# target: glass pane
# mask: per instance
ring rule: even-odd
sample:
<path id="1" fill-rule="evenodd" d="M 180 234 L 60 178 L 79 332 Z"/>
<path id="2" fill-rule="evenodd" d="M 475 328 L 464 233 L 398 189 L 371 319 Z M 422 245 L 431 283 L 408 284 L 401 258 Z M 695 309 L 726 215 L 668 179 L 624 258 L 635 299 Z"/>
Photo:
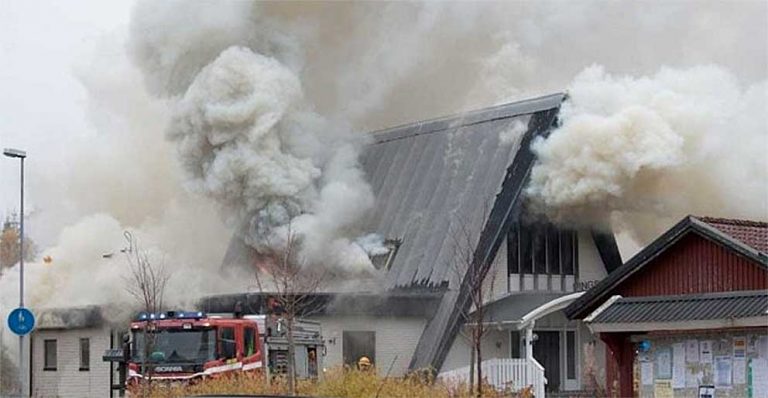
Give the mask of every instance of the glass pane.
<path id="1" fill-rule="evenodd" d="M 235 335 L 234 328 L 221 328 L 221 340 L 222 358 L 236 358 L 236 348 Z"/>
<path id="2" fill-rule="evenodd" d="M 574 233 L 571 231 L 561 231 L 560 248 L 560 253 L 562 269 L 562 273 L 565 275 L 574 275 Z"/>
<path id="3" fill-rule="evenodd" d="M 559 275 L 561 271 L 560 270 L 559 232 L 554 225 L 549 225 L 547 229 L 547 257 L 548 273 L 552 275 Z"/>
<path id="4" fill-rule="evenodd" d="M 55 370 L 57 366 L 57 344 L 56 340 L 44 340 L 44 369 L 51 369 Z"/>
<path id="5" fill-rule="evenodd" d="M 510 230 L 507 236 L 508 252 L 507 266 L 508 268 L 508 275 L 520 273 L 518 250 L 518 238 L 519 224 L 515 223 Z"/>
<path id="6" fill-rule="evenodd" d="M 567 373 L 567 379 L 576 379 L 576 352 L 575 331 L 566 331 L 566 339 L 567 357 L 566 361 Z"/>
<path id="7" fill-rule="evenodd" d="M 245 355 L 248 356 L 255 354 L 257 349 L 255 334 L 256 336 L 255 329 L 251 328 L 244 328 L 244 341 Z"/>
<path id="8" fill-rule="evenodd" d="M 134 347 L 132 352 L 135 362 L 143 362 L 147 354 L 153 363 L 181 363 L 197 361 L 205 361 L 214 359 L 215 337 L 215 331 L 210 329 L 192 329 L 170 328 L 168 329 L 160 329 L 155 332 L 138 331 L 134 333 L 133 341 Z M 234 346 L 234 340 L 230 341 Z"/>
<path id="9" fill-rule="evenodd" d="M 536 224 L 533 230 L 534 235 L 533 239 L 534 261 L 536 274 L 547 274 L 546 243 L 546 227 L 542 224 Z"/>
<path id="10" fill-rule="evenodd" d="M 520 268 L 522 274 L 532 274 L 532 258 L 531 233 L 531 228 L 525 225 L 521 225 L 519 231 L 519 254 Z"/>
<path id="11" fill-rule="evenodd" d="M 521 358 L 520 347 L 520 332 L 516 331 L 511 331 L 510 336 L 511 358 Z"/>
<path id="12" fill-rule="evenodd" d="M 80 338 L 80 369 L 85 370 L 89 369 L 90 361 L 90 346 L 88 338 Z"/>

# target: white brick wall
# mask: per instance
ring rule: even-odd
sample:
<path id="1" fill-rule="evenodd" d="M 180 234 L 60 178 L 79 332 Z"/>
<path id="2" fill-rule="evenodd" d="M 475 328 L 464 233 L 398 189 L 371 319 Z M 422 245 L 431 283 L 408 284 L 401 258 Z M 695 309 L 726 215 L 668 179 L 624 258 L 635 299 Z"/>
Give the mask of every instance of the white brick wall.
<path id="1" fill-rule="evenodd" d="M 406 373 L 411 359 L 422 332 L 426 324 L 426 320 L 421 318 L 348 316 L 340 317 L 324 316 L 311 318 L 321 323 L 323 336 L 326 341 L 327 354 L 323 360 L 325 368 L 343 365 L 343 331 L 375 331 L 375 356 L 378 373 L 385 374 L 392 363 L 391 376 L 401 376 Z"/>
<path id="2" fill-rule="evenodd" d="M 33 397 L 82 398 L 88 397 L 101 398 L 110 396 L 110 363 L 102 361 L 102 354 L 110 345 L 110 329 L 75 329 L 73 330 L 39 330 L 33 333 L 32 362 L 32 389 Z M 44 364 L 44 343 L 46 339 L 57 339 L 57 371 L 52 371 L 43 370 Z M 90 371 L 80 371 L 80 338 L 90 338 Z"/>

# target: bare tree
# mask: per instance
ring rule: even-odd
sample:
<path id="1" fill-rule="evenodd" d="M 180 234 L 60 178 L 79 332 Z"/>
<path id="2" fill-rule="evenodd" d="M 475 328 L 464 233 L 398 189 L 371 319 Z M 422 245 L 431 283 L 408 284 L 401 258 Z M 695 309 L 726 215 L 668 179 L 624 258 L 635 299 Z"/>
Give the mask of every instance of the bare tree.
<path id="1" fill-rule="evenodd" d="M 166 269 L 163 259 L 157 265 L 151 261 L 148 253 L 140 249 L 137 240 L 129 231 L 123 233 L 129 245 L 124 251 L 129 265 L 130 273 L 126 278 L 126 290 L 136 301 L 141 307 L 142 311 L 152 314 L 162 311 L 165 289 L 170 276 Z M 151 354 L 154 348 L 156 334 L 148 330 L 154 328 L 155 320 L 150 317 L 143 331 L 143 362 L 142 367 L 145 378 L 145 388 L 140 389 L 142 396 L 151 396 L 153 367 Z"/>
<path id="2" fill-rule="evenodd" d="M 453 261 L 452 268 L 459 282 L 464 280 L 468 290 L 471 305 L 467 310 L 462 309 L 461 316 L 468 330 L 460 332 L 470 343 L 470 360 L 469 389 L 471 393 L 476 388 L 477 397 L 482 396 L 483 385 L 482 364 L 482 339 L 490 328 L 486 321 L 486 303 L 493 299 L 493 293 L 496 276 L 493 264 L 483 264 L 475 257 L 475 241 L 471 232 L 471 224 L 465 220 L 459 218 L 450 229 L 449 234 L 453 244 Z M 485 220 L 488 212 L 484 211 L 481 219 Z"/>
<path id="3" fill-rule="evenodd" d="M 280 244 L 269 244 L 270 249 L 261 250 L 255 274 L 257 286 L 260 291 L 271 296 L 277 308 L 273 310 L 279 314 L 285 327 L 288 350 L 287 369 L 288 388 L 291 395 L 296 395 L 296 373 L 294 332 L 298 316 L 308 316 L 317 311 L 316 293 L 320 290 L 325 281 L 326 273 L 322 268 L 306 266 L 306 261 L 299 254 L 300 241 L 288 223 L 285 241 Z"/>

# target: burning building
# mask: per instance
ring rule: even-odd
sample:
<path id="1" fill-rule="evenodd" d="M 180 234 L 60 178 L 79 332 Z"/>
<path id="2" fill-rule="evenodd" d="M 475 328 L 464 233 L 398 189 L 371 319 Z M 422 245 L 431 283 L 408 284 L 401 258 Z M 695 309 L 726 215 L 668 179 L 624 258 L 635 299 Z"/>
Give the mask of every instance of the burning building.
<path id="1" fill-rule="evenodd" d="M 524 191 L 535 157 L 530 147 L 535 137 L 545 137 L 557 124 L 558 112 L 565 95 L 557 94 L 466 113 L 458 116 L 420 122 L 373 133 L 371 142 L 364 150 L 360 161 L 377 200 L 365 217 L 358 228 L 380 236 L 388 249 L 371 256 L 380 274 L 378 291 L 357 291 L 353 288 L 316 294 L 328 303 L 312 316 L 322 322 L 328 352 L 327 365 L 355 362 L 361 353 L 373 358 L 382 373 L 391 365 L 395 375 L 426 367 L 443 372 L 458 369 L 469 364 L 470 349 L 461 333 L 472 310 L 469 273 L 481 273 L 487 284 L 487 313 L 483 322 L 493 326 L 483 340 L 484 358 L 520 358 L 517 366 L 526 367 L 541 359 L 549 391 L 581 389 L 581 346 L 594 340 L 581 323 L 568 321 L 561 312 L 567 304 L 622 263 L 612 233 L 595 230 L 560 227 L 542 221 L 527 209 Z M 213 296 L 202 301 L 202 309 L 211 312 L 230 311 L 238 300 L 258 312 L 269 293 Z M 254 250 L 235 237 L 224 261 L 224 267 L 248 266 L 254 257 Z M 462 251 L 470 256 L 469 268 L 460 264 Z M 532 345 L 530 335 L 538 335 L 540 343 Z"/>

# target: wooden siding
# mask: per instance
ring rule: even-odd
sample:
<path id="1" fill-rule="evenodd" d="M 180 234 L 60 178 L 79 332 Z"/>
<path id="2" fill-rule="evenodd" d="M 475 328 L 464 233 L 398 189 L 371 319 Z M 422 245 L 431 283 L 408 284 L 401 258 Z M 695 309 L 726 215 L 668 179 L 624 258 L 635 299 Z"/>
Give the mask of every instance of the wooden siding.
<path id="1" fill-rule="evenodd" d="M 731 291 L 768 289 L 768 272 L 753 261 L 737 254 L 730 250 L 695 233 L 690 233 L 648 264 L 640 271 L 619 285 L 615 292 L 625 297 L 706 293 Z"/>

